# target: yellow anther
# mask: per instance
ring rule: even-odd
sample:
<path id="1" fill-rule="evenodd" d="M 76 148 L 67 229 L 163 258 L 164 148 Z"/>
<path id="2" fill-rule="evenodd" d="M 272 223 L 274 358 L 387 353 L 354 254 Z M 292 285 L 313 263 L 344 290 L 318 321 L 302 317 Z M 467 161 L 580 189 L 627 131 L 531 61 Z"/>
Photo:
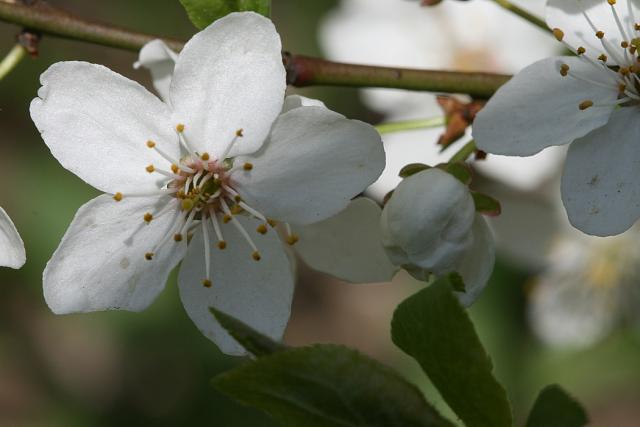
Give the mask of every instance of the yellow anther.
<path id="1" fill-rule="evenodd" d="M 562 41 L 564 37 L 564 33 L 561 29 L 557 28 L 553 28 L 552 32 L 554 36 L 558 41 Z"/>
<path id="2" fill-rule="evenodd" d="M 289 245 L 293 245 L 297 243 L 299 240 L 299 236 L 294 233 L 290 235 L 288 235 L 286 240 Z"/>
<path id="3" fill-rule="evenodd" d="M 241 200 L 242 202 L 242 199 L 240 195 L 236 195 L 235 197 L 234 195 L 234 199 L 238 204 Z"/>
<path id="4" fill-rule="evenodd" d="M 630 73 L 630 69 L 627 67 L 621 67 L 619 70 L 620 74 L 624 75 L 622 76 L 626 76 Z"/>
<path id="5" fill-rule="evenodd" d="M 217 243 L 217 247 L 221 250 L 224 250 L 227 246 L 227 245 L 226 241 L 222 240 Z"/>
<path id="6" fill-rule="evenodd" d="M 577 54 L 580 55 L 584 54 L 586 51 L 587 50 L 583 47 L 581 46 L 577 48 Z"/>
<path id="7" fill-rule="evenodd" d="M 603 54 L 602 54 L 600 55 L 599 55 L 598 59 L 603 62 L 607 62 L 608 60 L 608 59 L 607 55 Z"/>
<path id="8" fill-rule="evenodd" d="M 626 89 L 627 88 L 625 84 L 620 84 L 618 87 L 618 89 L 620 93 L 624 93 Z"/>
<path id="9" fill-rule="evenodd" d="M 243 208 L 241 206 L 236 204 L 237 205 L 233 205 L 230 210 L 232 214 L 236 215 L 242 212 L 243 210 Z"/>
<path id="10" fill-rule="evenodd" d="M 179 172 L 179 168 L 178 165 L 174 164 L 172 164 L 171 167 L 172 172 L 176 174 Z"/>
<path id="11" fill-rule="evenodd" d="M 122 200 L 123 198 L 123 194 L 120 192 L 116 192 L 113 197 L 114 200 L 118 202 Z"/>
<path id="12" fill-rule="evenodd" d="M 243 137 L 243 129 L 238 129 L 236 132 L 236 136 L 239 137 Z"/>
<path id="13" fill-rule="evenodd" d="M 222 219 L 225 224 L 229 222 L 232 218 L 231 215 L 227 214 L 225 214 Z"/>
<path id="14" fill-rule="evenodd" d="M 152 165 L 150 165 L 145 168 L 148 173 L 153 173 L 155 171 L 155 167 Z"/>
<path id="15" fill-rule="evenodd" d="M 579 109 L 583 111 L 593 106 L 594 105 L 593 101 L 589 100 L 585 100 L 579 104 Z"/>
<path id="16" fill-rule="evenodd" d="M 562 64 L 560 68 L 560 73 L 563 77 L 568 75 L 568 74 L 570 67 L 566 64 Z"/>
<path id="17" fill-rule="evenodd" d="M 260 261 L 261 257 L 260 253 L 258 251 L 254 251 L 252 254 L 252 258 L 256 261 Z"/>
<path id="18" fill-rule="evenodd" d="M 635 25 L 634 23 L 634 28 L 636 31 L 640 31 L 640 24 L 636 23 Z"/>
<path id="19" fill-rule="evenodd" d="M 212 287 L 212 283 L 211 280 L 207 279 L 205 279 L 202 281 L 202 285 L 207 288 L 208 288 Z"/>
<path id="20" fill-rule="evenodd" d="M 193 207 L 194 206 L 194 202 L 193 200 L 189 198 L 186 198 L 182 200 L 181 205 L 182 210 L 186 211 L 190 211 Z"/>
<path id="21" fill-rule="evenodd" d="M 177 232 L 174 236 L 174 241 L 179 242 L 183 240 L 183 238 L 182 234 L 178 233 Z"/>
<path id="22" fill-rule="evenodd" d="M 176 131 L 180 133 L 184 132 L 185 126 L 184 124 L 179 124 L 177 125 L 176 126 Z"/>
<path id="23" fill-rule="evenodd" d="M 147 147 L 152 148 L 154 148 L 156 144 L 154 141 L 150 140 L 149 139 L 146 143 Z"/>
<path id="24" fill-rule="evenodd" d="M 277 225 L 277 221 L 276 221 L 272 219 L 268 218 L 267 221 L 267 222 L 271 227 L 275 227 Z"/>
<path id="25" fill-rule="evenodd" d="M 145 259 L 150 261 L 150 259 L 151 261 L 154 255 L 154 253 L 150 252 L 146 253 L 145 254 Z"/>
<path id="26" fill-rule="evenodd" d="M 150 223 L 153 219 L 153 215 L 150 213 L 145 213 L 144 216 L 144 221 L 148 223 Z"/>
<path id="27" fill-rule="evenodd" d="M 596 35 L 597 38 L 602 39 L 604 38 L 605 34 L 603 31 L 597 31 L 595 35 Z"/>
<path id="28" fill-rule="evenodd" d="M 245 171 L 249 171 L 253 169 L 253 164 L 248 162 L 246 162 L 245 164 L 244 162 L 243 168 Z"/>
<path id="29" fill-rule="evenodd" d="M 629 47 L 629 43 L 626 41 L 622 41 L 621 43 L 621 47 L 625 49 Z"/>
<path id="30" fill-rule="evenodd" d="M 210 159 L 210 155 L 206 152 L 201 155 L 201 160 L 206 161 L 208 161 Z"/>
<path id="31" fill-rule="evenodd" d="M 616 4 L 616 0 L 607 0 L 609 5 L 613 6 L 614 5 Z"/>
<path id="32" fill-rule="evenodd" d="M 260 224 L 256 229 L 257 232 L 264 235 L 265 234 L 266 234 L 268 230 L 266 225 L 264 224 Z"/>

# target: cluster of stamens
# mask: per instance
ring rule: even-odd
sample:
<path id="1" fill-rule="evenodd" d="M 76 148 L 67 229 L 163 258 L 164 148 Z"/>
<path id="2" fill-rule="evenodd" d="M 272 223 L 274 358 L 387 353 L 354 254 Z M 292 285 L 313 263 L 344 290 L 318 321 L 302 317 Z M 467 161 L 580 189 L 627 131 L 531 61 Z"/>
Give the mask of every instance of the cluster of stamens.
<path id="1" fill-rule="evenodd" d="M 231 149 L 243 136 L 243 130 L 239 128 L 219 159 L 215 159 L 207 153 L 198 153 L 193 150 L 185 138 L 183 124 L 178 124 L 175 129 L 181 145 L 186 152 L 185 158 L 175 159 L 161 149 L 155 141 L 147 140 L 145 145 L 157 153 L 170 164 L 170 170 L 164 170 L 151 163 L 145 169 L 146 173 L 156 173 L 164 176 L 168 179 L 159 190 L 151 193 L 129 194 L 116 193 L 113 198 L 118 202 L 127 197 L 158 195 L 168 195 L 172 197 L 171 201 L 154 213 L 148 212 L 144 214 L 143 219 L 147 224 L 164 215 L 173 213 L 174 218 L 168 231 L 152 250 L 144 254 L 145 259 L 151 261 L 158 250 L 172 240 L 177 243 L 191 240 L 192 233 L 199 225 L 203 234 L 206 276 L 202 281 L 203 286 L 211 288 L 210 254 L 212 242 L 210 235 L 210 226 L 213 232 L 218 250 L 224 250 L 227 246 L 221 224 L 231 223 L 242 236 L 251 250 L 252 260 L 260 261 L 262 257 L 256 244 L 237 217 L 239 215 L 247 215 L 261 221 L 255 230 L 264 236 L 271 228 L 276 228 L 277 223 L 246 203 L 233 187 L 231 172 L 239 168 L 248 173 L 253 170 L 254 164 L 247 162 L 237 166 L 228 156 Z M 286 240 L 291 246 L 299 240 L 288 224 L 283 224 L 286 231 Z"/>
<path id="2" fill-rule="evenodd" d="M 582 14 L 593 31 L 596 38 L 602 46 L 604 52 L 600 54 L 596 60 L 586 55 L 587 50 L 582 45 L 575 50 L 575 55 L 602 73 L 603 80 L 599 81 L 579 74 L 570 69 L 569 64 L 561 64 L 559 72 L 564 77 L 570 77 L 589 84 L 613 90 L 617 93 L 617 99 L 612 102 L 602 102 L 590 99 L 582 101 L 577 107 L 581 110 L 586 110 L 592 107 L 604 107 L 636 105 L 640 103 L 640 56 L 638 52 L 640 45 L 640 38 L 638 34 L 640 30 L 640 24 L 636 23 L 631 0 L 627 0 L 629 18 L 633 21 L 629 28 L 625 28 L 616 9 L 616 0 L 606 0 L 609 5 L 622 40 L 618 48 L 606 37 L 605 33 L 596 27 L 586 11 L 582 8 Z M 554 28 L 553 33 L 558 41 L 563 41 L 565 32 L 558 28 Z"/>

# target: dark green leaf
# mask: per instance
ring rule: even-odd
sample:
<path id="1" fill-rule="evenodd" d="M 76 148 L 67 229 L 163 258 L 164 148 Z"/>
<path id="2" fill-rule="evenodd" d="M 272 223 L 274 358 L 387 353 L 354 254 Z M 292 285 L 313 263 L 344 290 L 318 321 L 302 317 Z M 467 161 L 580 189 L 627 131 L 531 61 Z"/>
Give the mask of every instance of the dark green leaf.
<path id="1" fill-rule="evenodd" d="M 268 413 L 287 426 L 322 427 L 454 427 L 451 423 L 438 414 L 436 410 L 426 402 L 420 391 L 389 368 L 353 350 L 333 345 L 316 345 L 318 346 L 291 349 L 260 358 L 213 379 L 214 386 L 226 394 L 245 404 L 256 407 Z"/>
<path id="2" fill-rule="evenodd" d="M 287 347 L 282 344 L 272 340 L 272 339 L 259 333 L 237 319 L 222 312 L 210 306 L 211 312 L 225 330 L 250 353 L 257 357 L 273 353 L 279 351 L 285 350 Z"/>
<path id="3" fill-rule="evenodd" d="M 544 388 L 538 396 L 528 419 L 526 427 L 582 427 L 588 423 L 588 418 L 583 408 L 558 385 L 551 385 Z"/>
<path id="4" fill-rule="evenodd" d="M 412 163 L 406 165 L 400 170 L 399 175 L 400 177 L 405 178 L 406 178 L 424 170 L 430 169 L 431 167 L 425 164 L 419 163 Z"/>
<path id="5" fill-rule="evenodd" d="M 216 20 L 232 12 L 239 11 L 253 11 L 266 16 L 270 15 L 271 0 L 180 0 L 180 2 L 185 9 L 191 21 L 198 29 L 202 29 L 206 27 Z"/>
<path id="6" fill-rule="evenodd" d="M 477 212 L 489 216 L 496 216 L 500 215 L 501 211 L 501 206 L 499 201 L 487 195 L 480 193 L 471 191 L 471 194 L 473 198 L 475 206 Z"/>
<path id="7" fill-rule="evenodd" d="M 446 165 L 445 170 L 446 171 L 455 177 L 465 185 L 469 185 L 471 183 L 472 177 L 471 171 L 467 164 L 463 162 L 456 162 L 454 163 L 450 163 Z"/>
<path id="8" fill-rule="evenodd" d="M 401 303 L 395 311 L 392 322 L 392 339 L 397 346 L 417 360 L 445 400 L 468 427 L 510 427 L 512 423 L 511 409 L 505 391 L 492 374 L 492 364 L 482 345 L 466 312 L 452 293 L 452 285 L 446 277 L 438 280 L 431 285 Z"/>

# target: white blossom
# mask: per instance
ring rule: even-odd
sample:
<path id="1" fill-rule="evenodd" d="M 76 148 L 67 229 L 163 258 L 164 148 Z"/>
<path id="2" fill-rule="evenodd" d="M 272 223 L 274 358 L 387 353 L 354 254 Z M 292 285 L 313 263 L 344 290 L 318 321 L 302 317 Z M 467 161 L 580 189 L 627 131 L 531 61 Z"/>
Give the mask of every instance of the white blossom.
<path id="1" fill-rule="evenodd" d="M 15 269 L 22 267 L 26 261 L 26 255 L 23 242 L 15 226 L 8 215 L 5 210 L 0 207 L 0 266 L 9 267 Z"/>
<path id="2" fill-rule="evenodd" d="M 433 168 L 415 174 L 403 180 L 383 209 L 380 224 L 382 231 L 382 242 L 389 257 L 394 264 L 401 266 L 418 279 L 425 280 L 432 274 L 439 276 L 452 272 L 460 273 L 465 284 L 465 292 L 457 292 L 462 304 L 470 305 L 479 295 L 484 288 L 492 271 L 495 257 L 493 236 L 485 219 L 475 211 L 474 202 L 467 187 L 452 175 L 437 168 Z"/>
<path id="3" fill-rule="evenodd" d="M 634 0 L 609 1 L 603 0 L 549 0 L 547 7 L 547 23 L 558 39 L 562 39 L 577 56 L 546 58 L 526 68 L 500 89 L 475 119 L 473 134 L 480 148 L 491 153 L 515 156 L 530 156 L 550 146 L 571 144 L 567 154 L 561 186 L 563 202 L 572 225 L 586 233 L 601 236 L 618 234 L 628 229 L 640 216 L 640 176 L 636 173 L 640 160 L 640 152 L 635 145 L 640 135 L 638 56 L 636 45 L 640 27 L 637 20 L 639 3 Z"/>
<path id="4" fill-rule="evenodd" d="M 233 13 L 217 21 L 190 39 L 175 61 L 168 90 L 164 103 L 136 83 L 98 65 L 80 62 L 55 63 L 41 77 L 42 87 L 31 105 L 31 115 L 53 155 L 65 167 L 105 194 L 81 207 L 43 273 L 45 300 L 56 314 L 111 309 L 138 311 L 147 307 L 163 289 L 169 272 L 183 259 L 178 280 L 181 298 L 189 316 L 203 333 L 228 354 L 241 354 L 245 351 L 216 323 L 208 308 L 214 306 L 274 338 L 280 339 L 289 316 L 293 287 L 292 269 L 276 230 L 270 229 L 278 220 L 286 231 L 293 225 L 314 223 L 342 211 L 351 199 L 377 178 L 384 166 L 384 153 L 378 133 L 368 124 L 352 120 L 322 107 L 288 103 L 290 109 L 282 113 L 286 84 L 279 37 L 270 20 L 253 13 Z M 286 240 L 293 244 L 297 237 L 289 233 Z"/>

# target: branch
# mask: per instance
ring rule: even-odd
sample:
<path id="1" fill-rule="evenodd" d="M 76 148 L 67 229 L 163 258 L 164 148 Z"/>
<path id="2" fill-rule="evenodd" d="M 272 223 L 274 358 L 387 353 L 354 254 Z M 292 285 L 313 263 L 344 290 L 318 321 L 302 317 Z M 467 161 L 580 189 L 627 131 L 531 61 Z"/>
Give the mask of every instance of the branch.
<path id="1" fill-rule="evenodd" d="M 283 53 L 283 59 L 287 72 L 287 83 L 294 86 L 326 85 L 331 86 L 367 87 L 380 87 L 448 93 L 465 93 L 478 98 L 488 98 L 511 77 L 499 74 L 422 70 L 358 65 L 333 62 L 321 59 L 287 53 Z M 179 41 L 136 32 L 79 18 L 53 7 L 41 0 L 36 0 L 34 4 L 29 6 L 16 3 L 12 0 L 0 0 L 0 21 L 16 24 L 31 30 L 52 36 L 81 41 L 133 51 L 137 51 L 146 43 L 157 38 L 164 40 L 172 49 L 179 51 L 185 43 Z"/>

